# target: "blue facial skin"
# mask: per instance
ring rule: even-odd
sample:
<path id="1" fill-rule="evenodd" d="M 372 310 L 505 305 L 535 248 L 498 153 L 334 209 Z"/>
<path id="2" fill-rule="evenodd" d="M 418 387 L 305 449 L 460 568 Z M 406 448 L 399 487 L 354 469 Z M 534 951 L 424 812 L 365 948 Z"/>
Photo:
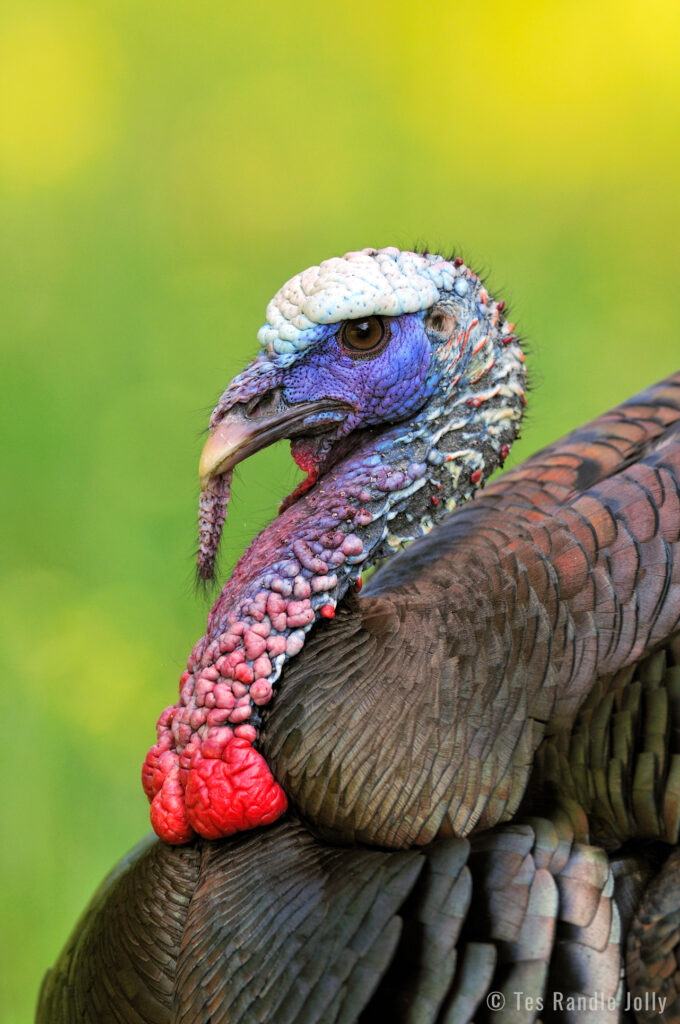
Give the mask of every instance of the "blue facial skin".
<path id="1" fill-rule="evenodd" d="M 410 416 L 427 402 L 439 384 L 431 342 L 425 333 L 423 312 L 385 319 L 391 333 L 390 339 L 384 350 L 374 357 L 349 355 L 339 339 L 341 324 L 328 325 L 321 333 L 317 327 L 314 332 L 318 340 L 287 369 L 284 388 L 285 400 L 292 404 L 326 398 L 338 400 L 352 407 L 354 411 L 347 415 L 337 436 L 346 434 L 355 428 L 400 420 Z"/>

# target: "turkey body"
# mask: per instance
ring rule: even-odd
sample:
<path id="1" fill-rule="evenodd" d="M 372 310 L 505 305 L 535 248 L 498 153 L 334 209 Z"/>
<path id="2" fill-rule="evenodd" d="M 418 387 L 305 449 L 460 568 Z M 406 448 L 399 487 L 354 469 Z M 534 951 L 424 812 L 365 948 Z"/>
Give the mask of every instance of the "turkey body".
<path id="1" fill-rule="evenodd" d="M 502 477 L 379 570 L 358 596 L 348 595 L 333 618 L 316 623 L 300 653 L 285 668 L 274 703 L 263 712 L 259 746 L 290 801 L 289 812 L 273 824 L 214 842 L 199 838 L 179 847 L 148 839 L 122 862 L 98 892 L 42 986 L 39 1022 L 337 1022 L 390 1020 L 414 1022 L 680 1020 L 676 956 L 680 910 L 676 852 L 680 820 L 680 386 L 678 373 L 544 450 Z"/>

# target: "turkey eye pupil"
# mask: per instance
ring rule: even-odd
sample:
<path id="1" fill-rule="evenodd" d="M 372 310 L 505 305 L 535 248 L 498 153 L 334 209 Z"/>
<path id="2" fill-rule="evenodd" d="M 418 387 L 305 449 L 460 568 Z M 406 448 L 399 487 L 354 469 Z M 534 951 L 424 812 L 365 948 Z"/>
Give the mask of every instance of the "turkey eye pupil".
<path id="1" fill-rule="evenodd" d="M 378 348 L 381 342 L 389 338 L 388 328 L 382 318 L 376 317 L 370 317 L 364 320 L 346 321 L 341 330 L 341 341 L 347 349 L 359 352 L 367 352 Z"/>

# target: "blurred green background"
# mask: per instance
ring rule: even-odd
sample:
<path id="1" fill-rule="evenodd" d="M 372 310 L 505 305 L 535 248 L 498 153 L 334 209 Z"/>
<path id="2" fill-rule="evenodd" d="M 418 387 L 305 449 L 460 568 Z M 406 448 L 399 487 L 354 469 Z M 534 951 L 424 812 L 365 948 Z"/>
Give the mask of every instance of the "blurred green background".
<path id="1" fill-rule="evenodd" d="M 1 1021 L 30 1021 L 39 981 L 103 874 L 149 827 L 138 772 L 160 710 L 172 700 L 188 651 L 202 631 L 209 602 L 192 590 L 199 437 L 216 396 L 253 353 L 266 302 L 287 277 L 327 256 L 368 245 L 457 249 L 507 298 L 528 342 L 534 389 L 519 457 L 675 369 L 680 352 L 676 307 L 680 226 L 680 7 L 676 0 L 441 3 L 365 3 L 190 2 L 22 3 L 0 13 L 0 331 L 2 335 L 2 669 L 6 706 L 2 826 Z M 295 483 L 296 471 L 281 446 L 242 468 L 224 541 L 224 571 Z"/>

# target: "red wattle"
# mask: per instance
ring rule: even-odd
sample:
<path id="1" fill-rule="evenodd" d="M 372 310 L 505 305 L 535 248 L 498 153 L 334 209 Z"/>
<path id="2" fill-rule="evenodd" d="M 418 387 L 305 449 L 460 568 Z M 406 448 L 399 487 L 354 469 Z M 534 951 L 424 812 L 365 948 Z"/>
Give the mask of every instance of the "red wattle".
<path id="1" fill-rule="evenodd" d="M 190 842 L 195 836 L 194 830 L 190 824 L 187 815 L 183 788 L 178 773 L 167 777 L 161 788 L 151 802 L 150 818 L 153 829 L 162 840 L 173 845 L 180 845 Z"/>
<path id="2" fill-rule="evenodd" d="M 272 823 L 287 810 L 287 799 L 280 785 L 275 781 L 265 760 L 245 738 L 235 737 L 226 744 L 221 759 L 203 757 L 199 750 L 193 755 L 188 773 L 185 796 L 188 817 L 196 831 L 205 838 L 214 839 L 233 834 L 238 831 Z"/>
<path id="3" fill-rule="evenodd" d="M 205 757 L 199 748 L 193 750 L 188 767 L 181 769 L 177 753 L 169 750 L 160 750 L 158 743 L 150 750 L 142 768 L 143 787 L 151 803 L 150 815 L 152 827 L 160 839 L 172 844 L 188 843 L 196 833 L 207 839 L 215 839 L 231 835 L 238 831 L 272 823 L 287 810 L 287 799 L 262 756 L 245 737 L 234 737 L 225 744 L 220 755 Z"/>

